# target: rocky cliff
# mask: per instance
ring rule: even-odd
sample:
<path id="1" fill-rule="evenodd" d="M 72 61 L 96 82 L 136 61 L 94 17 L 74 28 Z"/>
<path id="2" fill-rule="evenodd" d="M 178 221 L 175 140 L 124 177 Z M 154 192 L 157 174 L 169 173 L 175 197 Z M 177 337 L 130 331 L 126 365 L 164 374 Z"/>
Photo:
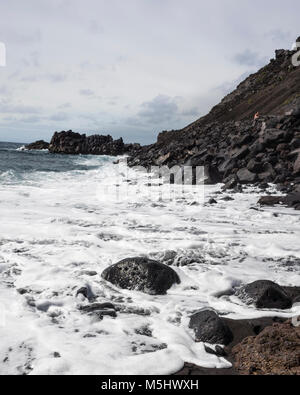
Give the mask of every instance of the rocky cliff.
<path id="1" fill-rule="evenodd" d="M 237 87 L 237 89 L 223 99 L 221 103 L 214 107 L 209 114 L 181 130 L 161 133 L 156 144 L 138 149 L 131 157 L 129 162 L 130 166 L 139 165 L 148 166 L 155 165 L 188 165 L 205 167 L 208 183 L 224 182 L 229 188 L 239 184 L 250 184 L 270 182 L 281 184 L 299 183 L 300 179 L 300 67 L 293 66 L 292 57 L 296 51 L 277 50 L 275 59 L 272 59 L 268 65 L 249 77 Z M 253 122 L 253 116 L 258 110 L 261 115 L 258 121 Z"/>

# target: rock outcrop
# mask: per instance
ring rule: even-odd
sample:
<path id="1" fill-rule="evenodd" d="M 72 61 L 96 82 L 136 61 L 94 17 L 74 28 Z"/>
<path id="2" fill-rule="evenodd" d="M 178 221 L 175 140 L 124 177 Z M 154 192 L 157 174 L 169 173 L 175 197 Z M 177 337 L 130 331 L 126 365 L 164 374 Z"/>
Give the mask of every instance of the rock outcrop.
<path id="1" fill-rule="evenodd" d="M 115 156 L 125 154 L 126 148 L 122 138 L 115 140 L 110 136 L 93 135 L 88 137 L 84 134 L 75 133 L 71 131 L 63 131 L 59 133 L 55 132 L 51 140 L 49 147 L 49 152 L 54 153 L 67 154 L 71 154 L 75 155 L 80 154 L 88 155 L 86 154 L 97 155 L 106 155 Z"/>
<path id="2" fill-rule="evenodd" d="M 159 262 L 141 257 L 143 258 L 130 258 L 123 260 L 118 263 L 107 268 L 102 274 L 102 278 L 111 283 L 123 289 L 139 291 L 152 295 L 163 295 L 175 284 L 180 284 L 180 279 L 176 272 L 171 268 Z"/>
<path id="3" fill-rule="evenodd" d="M 233 348 L 232 352 L 235 359 L 235 368 L 240 374 L 249 375 L 300 375 L 300 326 L 296 326 L 289 322 L 284 323 L 276 323 L 266 328 L 256 337 L 249 337 L 245 339 L 239 344 Z"/>
<path id="4" fill-rule="evenodd" d="M 235 320 L 223 318 L 231 331 L 233 338 L 232 342 L 224 348 L 222 353 L 231 364 L 233 368 L 221 369 L 205 368 L 186 363 L 184 367 L 177 375 L 265 375 L 300 375 L 300 322 L 295 319 L 287 321 L 283 318 L 273 317 L 265 317 L 265 318 L 242 320 Z M 215 351 L 216 355 L 219 355 L 219 350 L 216 346 Z M 207 353 L 213 350 L 206 347 Z"/>
<path id="5" fill-rule="evenodd" d="M 42 150 L 49 149 L 49 143 L 48 143 L 43 140 L 40 140 L 33 143 L 26 145 L 25 148 L 27 150 Z"/>

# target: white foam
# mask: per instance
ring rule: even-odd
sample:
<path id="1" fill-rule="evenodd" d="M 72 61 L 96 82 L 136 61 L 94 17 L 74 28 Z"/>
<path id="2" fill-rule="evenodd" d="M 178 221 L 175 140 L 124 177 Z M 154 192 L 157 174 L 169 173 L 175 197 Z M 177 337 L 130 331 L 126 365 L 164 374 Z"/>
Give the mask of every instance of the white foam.
<path id="1" fill-rule="evenodd" d="M 143 175 L 139 176 L 138 186 L 142 192 L 129 200 L 103 199 L 103 192 L 114 167 L 108 159 L 105 166 L 95 170 L 60 173 L 36 173 L 29 175 L 18 185 L 0 185 L 0 289 L 2 320 L 0 347 L 0 373 L 5 374 L 163 374 L 174 373 L 182 367 L 184 362 L 195 363 L 205 367 L 229 367 L 228 362 L 206 353 L 203 344 L 194 342 L 193 333 L 187 328 L 190 314 L 204 307 L 212 307 L 232 318 L 247 318 L 275 315 L 273 311 L 258 311 L 252 306 L 247 306 L 234 297 L 216 297 L 219 293 L 236 285 L 260 279 L 270 279 L 285 285 L 300 285 L 299 267 L 300 251 L 299 239 L 300 227 L 299 217 L 294 210 L 283 208 L 251 210 L 259 198 L 258 192 L 233 195 L 235 200 L 211 206 L 191 205 L 184 201 L 176 203 L 151 201 Z M 117 289 L 102 280 L 100 274 L 108 266 L 125 257 L 146 255 L 167 263 L 174 262 L 174 268 L 181 278 L 181 284 L 175 286 L 164 296 L 151 296 L 140 293 Z M 116 319 L 106 317 L 102 322 L 79 312 L 79 305 L 87 302 L 75 296 L 78 288 L 89 285 L 100 302 L 112 301 L 121 309 Z M 77 157 L 80 163 L 94 165 L 101 163 L 101 158 Z M 285 317 L 300 314 L 300 305 L 287 312 L 274 312 Z M 152 338 L 138 333 L 143 326 L 152 331 Z M 205 201 L 220 188 L 207 187 Z M 16 292 L 17 288 L 28 288 L 30 292 L 21 296 Z M 85 271 L 97 271 L 97 276 L 88 276 Z M 134 179 L 130 170 L 124 178 Z M 59 353 L 60 358 L 54 358 L 54 353 Z"/>

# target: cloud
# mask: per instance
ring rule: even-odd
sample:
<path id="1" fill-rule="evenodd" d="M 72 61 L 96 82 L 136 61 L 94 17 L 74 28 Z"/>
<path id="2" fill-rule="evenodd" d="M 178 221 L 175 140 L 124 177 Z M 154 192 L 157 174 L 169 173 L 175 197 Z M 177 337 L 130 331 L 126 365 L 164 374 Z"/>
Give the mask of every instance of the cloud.
<path id="1" fill-rule="evenodd" d="M 31 28 L 30 28 L 26 31 L 19 29 L 13 27 L 6 24 L 6 25 L 2 23 L 2 25 L 0 29 L 0 35 L 2 40 L 8 43 L 11 43 L 17 45 L 24 45 L 28 46 L 37 43 L 41 42 L 42 38 L 42 33 L 40 29 L 31 30 L 33 29 Z"/>
<path id="2" fill-rule="evenodd" d="M 82 89 L 79 91 L 80 95 L 85 96 L 94 96 L 95 94 L 96 93 L 92 90 L 88 89 Z"/>
<path id="3" fill-rule="evenodd" d="M 51 82 L 55 83 L 59 83 L 64 82 L 66 81 L 67 77 L 65 74 L 61 73 L 49 73 L 51 74 L 46 74 L 44 78 Z"/>
<path id="4" fill-rule="evenodd" d="M 24 117 L 19 119 L 20 122 L 32 124 L 34 123 L 38 123 L 42 121 L 43 118 L 38 116 L 31 116 L 27 117 Z"/>
<path id="5" fill-rule="evenodd" d="M 103 26 L 99 24 L 99 22 L 95 20 L 91 20 L 89 23 L 88 29 L 90 32 L 91 33 L 95 35 L 101 34 L 105 33 L 104 32 Z"/>
<path id="6" fill-rule="evenodd" d="M 15 104 L 3 103 L 4 102 L 0 103 L 0 113 L 4 113 L 23 114 L 36 114 L 41 112 L 41 108 L 28 105 L 19 104 Z"/>
<path id="7" fill-rule="evenodd" d="M 187 109 L 182 111 L 181 114 L 184 116 L 191 117 L 189 116 L 198 117 L 200 112 L 198 108 L 197 107 L 193 107 L 189 109 Z"/>
<path id="8" fill-rule="evenodd" d="M 286 43 L 292 40 L 293 40 L 297 39 L 291 34 L 291 32 L 284 31 L 280 29 L 275 29 L 268 31 L 265 35 L 265 37 L 269 38 L 274 42 L 282 42 Z"/>
<path id="9" fill-rule="evenodd" d="M 66 103 L 64 103 L 58 106 L 57 108 L 60 109 L 65 109 L 73 107 L 72 106 L 72 104 L 68 102 Z"/>
<path id="10" fill-rule="evenodd" d="M 157 133 L 163 129 L 180 128 L 202 116 L 228 92 L 241 73 L 254 71 L 273 56 L 275 48 L 289 48 L 299 34 L 300 2 L 295 0 L 279 1 L 244 0 L 242 6 L 237 6 L 236 0 L 212 0 L 208 2 L 196 0 L 188 0 L 188 7 L 180 0 L 151 1 L 147 0 L 114 1 L 100 0 L 26 0 L 0 1 L 0 41 L 5 43 L 7 48 L 7 67 L 0 69 L 2 83 L 7 89 L 1 91 L 0 108 L 1 120 L 7 115 L 11 115 L 14 123 L 10 128 L 23 142 L 22 133 L 30 140 L 37 137 L 35 133 L 49 133 L 50 138 L 56 122 L 66 122 L 75 129 L 89 132 L 89 128 L 101 126 L 108 132 L 141 142 L 154 140 Z M 12 133 L 8 137 L 6 124 L 0 127 L 0 141 L 5 138 L 13 138 Z M 36 122 L 35 114 L 40 115 L 40 122 L 22 124 L 21 115 Z M 90 119 L 96 120 L 92 125 Z"/>
<path id="11" fill-rule="evenodd" d="M 69 115 L 65 113 L 61 112 L 56 114 L 55 114 L 49 117 L 50 122 L 51 121 L 55 121 L 58 122 L 65 121 L 69 119 Z"/>
<path id="12" fill-rule="evenodd" d="M 179 111 L 178 106 L 175 99 L 170 97 L 166 95 L 158 95 L 151 101 L 144 102 L 141 106 L 142 108 L 138 113 L 138 117 L 147 121 L 154 124 L 162 124 L 175 118 L 177 118 Z"/>
<path id="13" fill-rule="evenodd" d="M 254 52 L 248 49 L 249 50 L 246 49 L 245 51 L 238 53 L 237 54 L 233 56 L 233 61 L 238 64 L 244 66 L 254 67 L 258 67 L 266 63 L 267 59 L 266 57 L 261 57 L 258 52 Z"/>

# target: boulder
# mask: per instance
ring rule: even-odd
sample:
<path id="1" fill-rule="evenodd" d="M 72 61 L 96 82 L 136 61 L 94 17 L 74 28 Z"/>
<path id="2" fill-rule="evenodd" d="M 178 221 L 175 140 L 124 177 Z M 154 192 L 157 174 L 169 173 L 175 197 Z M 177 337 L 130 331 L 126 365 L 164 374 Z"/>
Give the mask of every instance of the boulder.
<path id="1" fill-rule="evenodd" d="M 208 185 L 213 185 L 221 182 L 222 181 L 222 177 L 217 168 L 213 166 L 205 166 L 204 170 L 205 180 L 205 184 Z"/>
<path id="2" fill-rule="evenodd" d="M 203 310 L 198 312 L 191 316 L 190 320 L 189 327 L 194 330 L 197 343 L 198 342 L 203 342 L 211 344 L 218 344 L 227 345 L 233 341 L 233 335 L 227 324 L 215 311 L 211 310 Z"/>
<path id="3" fill-rule="evenodd" d="M 259 174 L 259 180 L 265 182 L 272 182 L 276 176 L 276 172 L 275 171 L 270 163 L 266 163 L 263 165 L 263 169 L 262 173 Z"/>
<path id="4" fill-rule="evenodd" d="M 237 176 L 241 184 L 251 184 L 255 182 L 257 178 L 257 175 L 251 172 L 246 168 L 243 168 L 237 172 Z"/>
<path id="5" fill-rule="evenodd" d="M 283 143 L 286 142 L 286 131 L 282 130 L 274 129 L 266 129 L 264 133 L 263 140 L 263 144 L 268 148 L 276 148 L 279 143 Z"/>
<path id="6" fill-rule="evenodd" d="M 244 286 L 237 290 L 236 295 L 243 301 L 248 304 L 253 304 L 259 309 L 288 309 L 292 307 L 292 300 L 287 294 L 283 288 L 277 284 L 271 281 L 265 280 L 260 280 Z"/>
<path id="7" fill-rule="evenodd" d="M 237 159 L 239 160 L 245 158 L 249 153 L 250 152 L 248 146 L 246 145 L 239 149 L 232 152 L 232 159 Z"/>
<path id="8" fill-rule="evenodd" d="M 259 205 L 264 206 L 272 206 L 282 204 L 284 201 L 284 197 L 278 196 L 262 196 L 258 202 Z"/>
<path id="9" fill-rule="evenodd" d="M 262 163 L 254 159 L 251 159 L 248 164 L 247 167 L 248 170 L 253 173 L 259 173 L 263 171 L 263 167 Z"/>
<path id="10" fill-rule="evenodd" d="M 111 283 L 123 289 L 139 291 L 152 295 L 163 295 L 175 284 L 180 284 L 180 279 L 176 272 L 171 268 L 159 262 L 142 257 L 138 257 L 136 258 L 131 258 L 125 259 L 107 268 L 102 274 L 102 278 Z"/>
<path id="11" fill-rule="evenodd" d="M 294 164 L 293 170 L 295 175 L 300 175 L 300 153 L 299 153 L 297 158 Z"/>
<path id="12" fill-rule="evenodd" d="M 226 182 L 223 188 L 224 191 L 228 190 L 232 190 L 237 186 L 238 182 L 236 178 L 236 177 L 231 176 L 233 177 L 231 177 L 227 180 L 226 181 Z"/>
<path id="13" fill-rule="evenodd" d="M 285 204 L 286 202 L 287 206 L 295 208 L 296 210 L 300 210 L 300 192 L 292 192 L 287 195 L 285 199 Z"/>

